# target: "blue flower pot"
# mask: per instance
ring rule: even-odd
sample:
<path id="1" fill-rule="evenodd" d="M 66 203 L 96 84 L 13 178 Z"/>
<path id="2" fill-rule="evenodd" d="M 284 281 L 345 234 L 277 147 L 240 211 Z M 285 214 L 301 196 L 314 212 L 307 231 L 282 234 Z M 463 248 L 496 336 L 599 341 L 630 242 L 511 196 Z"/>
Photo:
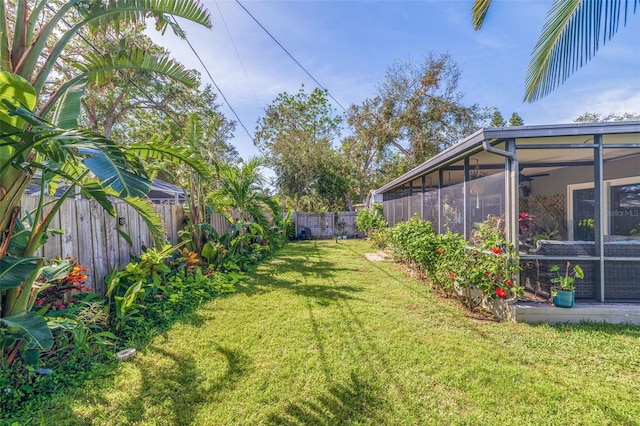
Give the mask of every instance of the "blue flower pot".
<path id="1" fill-rule="evenodd" d="M 552 301 L 555 306 L 560 307 L 566 308 L 570 308 L 574 305 L 575 297 L 575 291 L 568 291 L 552 289 L 553 298 Z"/>

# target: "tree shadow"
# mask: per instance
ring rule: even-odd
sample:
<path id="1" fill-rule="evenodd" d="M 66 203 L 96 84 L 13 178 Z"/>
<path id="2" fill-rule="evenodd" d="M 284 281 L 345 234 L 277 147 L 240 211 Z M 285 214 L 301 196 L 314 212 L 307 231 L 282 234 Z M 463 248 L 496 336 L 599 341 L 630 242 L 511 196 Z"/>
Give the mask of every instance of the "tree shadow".
<path id="1" fill-rule="evenodd" d="M 142 378 L 141 388 L 137 391 L 137 396 L 119 408 L 118 412 L 130 423 L 139 423 L 149 416 L 149 408 L 160 405 L 164 423 L 174 425 L 190 425 L 194 423 L 199 411 L 198 407 L 217 398 L 220 393 L 234 388 L 236 384 L 253 366 L 248 356 L 239 350 L 225 347 L 215 344 L 214 349 L 226 359 L 228 369 L 211 384 L 198 366 L 197 359 L 191 355 L 180 355 L 157 346 L 152 346 L 147 349 L 163 358 L 171 360 L 171 366 L 159 370 L 152 367 L 156 360 L 136 361 Z"/>
<path id="2" fill-rule="evenodd" d="M 303 297 L 316 299 L 319 304 L 326 305 L 339 300 L 357 299 L 354 294 L 364 290 L 360 287 L 348 285 L 340 285 L 335 283 L 336 278 L 345 272 L 359 271 L 357 269 L 337 267 L 334 263 L 323 260 L 321 251 L 315 243 L 297 243 L 295 253 L 281 253 L 278 259 L 272 261 L 249 273 L 250 280 L 238 286 L 238 291 L 248 296 L 260 295 L 277 290 L 286 290 Z M 321 284 L 309 283 L 310 280 L 323 282 L 328 284 Z"/>
<path id="3" fill-rule="evenodd" d="M 350 377 L 346 382 L 333 385 L 326 391 L 312 398 L 304 398 L 288 403 L 280 413 L 273 413 L 268 416 L 266 424 L 275 425 L 334 425 L 360 423 L 382 424 L 379 414 L 384 408 L 384 398 L 380 397 L 384 389 L 372 380 L 358 376 L 355 372 L 351 372 Z"/>

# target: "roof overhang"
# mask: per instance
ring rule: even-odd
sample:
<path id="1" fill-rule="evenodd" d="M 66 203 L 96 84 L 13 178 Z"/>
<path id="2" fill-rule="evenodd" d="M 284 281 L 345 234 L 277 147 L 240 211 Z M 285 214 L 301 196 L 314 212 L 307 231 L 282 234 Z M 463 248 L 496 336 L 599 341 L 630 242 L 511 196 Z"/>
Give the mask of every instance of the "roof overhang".
<path id="1" fill-rule="evenodd" d="M 436 170 L 441 166 L 453 162 L 470 153 L 483 149 L 483 142 L 496 143 L 508 139 L 592 135 L 597 134 L 602 135 L 611 134 L 640 133 L 640 121 L 625 121 L 621 122 L 591 123 L 580 123 L 510 127 L 484 128 L 479 130 L 406 173 L 374 191 L 376 193 L 383 193 L 403 185 L 422 175 Z"/>

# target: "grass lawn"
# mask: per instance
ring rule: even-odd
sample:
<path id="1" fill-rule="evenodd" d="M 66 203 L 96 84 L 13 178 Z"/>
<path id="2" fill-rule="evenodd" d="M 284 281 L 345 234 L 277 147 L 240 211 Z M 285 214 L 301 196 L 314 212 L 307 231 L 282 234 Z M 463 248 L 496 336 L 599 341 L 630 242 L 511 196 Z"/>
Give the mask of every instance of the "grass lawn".
<path id="1" fill-rule="evenodd" d="M 298 242 L 289 245 L 260 267 L 239 291 L 206 304 L 190 319 L 177 324 L 166 334 L 158 337 L 134 359 L 123 363 L 111 375 L 86 382 L 83 387 L 52 397 L 35 420 L 36 424 L 65 425 L 84 424 L 107 425 L 245 425 L 268 424 L 307 425 L 423 425 L 427 424 L 516 425 L 640 424 L 640 328 L 594 324 L 555 326 L 473 321 L 455 301 L 442 299 L 421 283 L 406 277 L 399 266 L 389 262 L 368 262 L 362 254 L 373 250 L 362 240 Z"/>

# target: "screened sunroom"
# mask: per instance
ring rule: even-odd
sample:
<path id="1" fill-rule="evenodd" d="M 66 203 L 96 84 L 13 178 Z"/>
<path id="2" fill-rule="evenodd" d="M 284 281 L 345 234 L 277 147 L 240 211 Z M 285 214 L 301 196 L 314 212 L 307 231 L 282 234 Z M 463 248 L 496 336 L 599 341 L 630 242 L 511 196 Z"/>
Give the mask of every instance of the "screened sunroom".
<path id="1" fill-rule="evenodd" d="M 475 223 L 485 221 L 489 215 L 503 218 L 505 235 L 519 248 L 522 268 L 520 281 L 529 291 L 543 297 L 548 296 L 551 276 L 549 267 L 568 261 L 580 265 L 585 272 L 585 280 L 576 288 L 576 300 L 640 302 L 640 121 L 494 128 L 482 129 L 431 159 L 377 190 L 383 197 L 383 213 L 390 227 L 416 214 L 431 222 L 438 232 L 458 232 L 468 239 Z"/>

